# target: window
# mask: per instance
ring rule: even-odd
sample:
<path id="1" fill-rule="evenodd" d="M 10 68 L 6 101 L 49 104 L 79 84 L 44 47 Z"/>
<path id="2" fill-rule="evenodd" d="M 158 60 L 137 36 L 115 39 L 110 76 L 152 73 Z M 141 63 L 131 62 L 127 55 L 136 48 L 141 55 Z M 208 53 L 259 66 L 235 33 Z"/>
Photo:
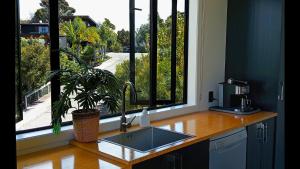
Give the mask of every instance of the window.
<path id="1" fill-rule="evenodd" d="M 187 22 L 185 22 L 187 15 L 188 4 L 187 0 L 133 0 L 129 1 L 131 6 L 130 17 L 131 48 L 129 65 L 130 81 L 134 82 L 138 91 L 138 100 L 135 108 L 140 108 L 143 106 L 147 106 L 153 109 L 172 105 L 186 103 L 187 53 L 187 36 L 186 32 Z M 142 42 L 140 32 L 146 32 L 146 36 Z M 142 45 L 145 45 L 143 53 L 141 53 Z M 131 102 L 131 107 L 135 103 Z"/>
<path id="2" fill-rule="evenodd" d="M 32 6 L 35 7 L 39 6 L 40 0 L 19 0 L 19 17 L 18 19 L 22 33 L 19 35 L 17 40 L 19 45 L 17 53 L 19 54 L 17 58 L 18 62 L 16 66 L 18 81 L 17 79 L 18 90 L 17 95 L 18 101 L 16 116 L 16 130 L 19 131 L 34 128 L 40 128 L 49 126 L 51 122 L 51 83 L 47 83 L 47 77 L 51 68 L 50 61 L 50 46 L 48 45 L 49 39 L 49 34 L 41 35 L 38 28 L 42 28 L 41 24 L 47 24 L 37 22 L 32 18 L 28 12 Z M 49 8 L 43 8 L 44 12 L 48 14 Z"/>
<path id="3" fill-rule="evenodd" d="M 135 83 L 137 91 L 137 102 L 133 102 L 130 91 L 126 92 L 126 113 L 140 112 L 144 106 L 154 109 L 187 103 L 187 50 L 188 0 L 87 0 L 83 2 L 74 0 L 49 1 L 45 0 L 19 0 L 18 6 L 19 12 L 18 21 L 21 27 L 25 24 L 28 30 L 31 26 L 46 25 L 39 28 L 39 33 L 27 35 L 25 31 L 18 30 L 18 59 L 16 65 L 18 75 L 17 86 L 18 91 L 16 97 L 18 102 L 16 116 L 16 129 L 18 133 L 50 128 L 51 120 L 51 104 L 58 99 L 60 92 L 64 90 L 59 81 L 59 76 L 48 83 L 46 79 L 50 71 L 56 70 L 67 65 L 76 68 L 76 63 L 66 56 L 63 52 L 59 52 L 59 48 L 66 48 L 79 51 L 86 62 L 94 67 L 111 71 L 122 82 L 129 80 Z M 107 112 L 105 106 L 99 104 L 101 119 L 121 115 Z M 64 125 L 71 124 L 71 112 L 63 119 Z"/>
<path id="4" fill-rule="evenodd" d="M 47 34 L 48 32 L 48 27 L 42 26 L 40 26 L 39 29 L 39 33 L 43 34 Z"/>

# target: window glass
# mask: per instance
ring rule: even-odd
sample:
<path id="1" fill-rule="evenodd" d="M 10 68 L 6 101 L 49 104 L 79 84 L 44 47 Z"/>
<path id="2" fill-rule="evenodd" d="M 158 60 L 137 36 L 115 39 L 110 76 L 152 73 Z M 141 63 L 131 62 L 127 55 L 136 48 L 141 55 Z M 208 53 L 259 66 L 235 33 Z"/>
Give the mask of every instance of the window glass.
<path id="1" fill-rule="evenodd" d="M 17 60 L 16 64 L 17 84 L 16 90 L 17 92 L 16 99 L 18 103 L 16 107 L 16 131 L 21 131 L 43 127 L 51 127 L 51 105 L 56 100 L 51 100 L 51 82 L 47 81 L 50 72 L 51 64 L 57 63 L 50 63 L 50 45 L 49 28 L 59 27 L 59 36 L 53 38 L 53 44 L 59 40 L 59 61 L 60 69 L 69 68 L 78 71 L 78 64 L 72 57 L 68 56 L 64 50 L 79 54 L 80 59 L 96 69 L 102 69 L 110 71 L 120 80 L 121 86 L 127 81 L 133 81 L 137 91 L 137 103 L 130 99 L 130 89 L 126 93 L 126 111 L 130 113 L 140 111 L 142 107 L 149 106 L 150 98 L 156 99 L 157 103 L 152 109 L 176 103 L 183 104 L 186 91 L 185 84 L 185 48 L 185 0 L 177 0 L 177 21 L 172 20 L 172 0 L 157 0 L 157 35 L 152 35 L 150 31 L 150 0 L 59 0 L 58 25 L 49 25 L 49 0 L 19 0 L 19 14 L 18 18 L 19 23 L 17 40 L 19 45 L 16 52 Z M 150 80 L 150 69 L 154 65 L 150 65 L 150 55 L 155 52 L 150 50 L 150 37 L 157 36 L 156 54 L 157 59 L 156 68 L 156 96 L 150 92 L 151 87 Z M 110 112 L 103 104 L 99 103 L 100 117 L 105 118 L 120 115 L 121 108 L 115 113 Z M 71 112 L 75 109 L 71 109 L 62 120 L 67 123 L 72 120 Z M 61 92 L 65 90 L 64 86 L 55 84 L 52 96 L 57 95 L 56 89 L 60 88 Z M 176 73 L 171 75 L 171 67 L 176 64 Z M 171 30 L 174 21 L 177 25 L 176 30 Z M 133 42 L 130 38 L 130 30 L 133 30 Z M 76 102 L 72 101 L 73 107 L 79 107 Z M 172 56 L 176 58 L 176 63 L 172 64 Z M 130 62 L 134 67 L 134 71 L 130 70 Z M 133 20 L 129 20 L 134 10 Z M 129 8 L 133 2 L 135 8 Z M 176 57 L 173 49 L 175 43 Z M 177 82 L 172 84 L 172 79 Z M 70 97 L 76 97 L 75 93 Z M 177 35 L 171 34 L 175 31 Z"/>
<path id="2" fill-rule="evenodd" d="M 157 81 L 157 100 L 170 100 L 171 92 L 171 59 L 172 27 L 172 0 L 164 0 L 162 1 L 158 1 L 158 6 L 157 27 Z"/>
<path id="3" fill-rule="evenodd" d="M 47 82 L 47 77 L 50 71 L 49 35 L 45 28 L 45 30 L 42 35 L 39 31 L 40 28 L 48 27 L 48 19 L 47 15 L 48 11 L 48 6 L 40 7 L 40 0 L 19 0 L 19 7 L 20 35 L 19 39 L 20 49 L 20 66 L 18 70 L 20 71 L 20 88 L 19 92 L 21 100 L 21 110 L 17 111 L 17 115 L 16 131 L 48 126 L 51 124 L 51 93 L 50 82 Z"/>
<path id="4" fill-rule="evenodd" d="M 150 55 L 149 50 L 149 45 L 150 29 L 149 20 L 150 0 L 136 0 L 134 3 L 135 9 L 132 9 L 135 14 L 134 19 L 130 24 L 130 28 L 131 26 L 134 31 L 134 50 L 133 55 L 134 59 L 130 61 L 126 61 L 117 65 L 117 69 L 116 76 L 121 79 L 122 82 L 129 81 L 133 81 L 137 92 L 137 101 L 135 104 L 130 98 L 130 94 L 129 89 L 126 95 L 126 101 L 125 103 L 126 107 L 126 111 L 130 111 L 140 109 L 144 106 L 147 106 L 149 102 L 149 87 L 150 74 L 149 59 Z M 134 72 L 130 72 L 130 62 L 134 63 Z M 135 74 L 130 78 L 130 73 Z M 134 80 L 131 79 L 134 78 Z"/>
<path id="5" fill-rule="evenodd" d="M 69 5 L 73 7 L 76 11 L 71 15 L 61 15 L 60 18 L 59 28 L 60 36 L 60 47 L 75 53 L 79 53 L 80 58 L 88 64 L 96 69 L 102 69 L 110 71 L 118 77 L 122 83 L 126 80 L 128 80 L 129 74 L 127 69 L 129 65 L 129 0 L 86 0 L 84 1 L 68 0 Z M 71 58 L 67 56 L 64 52 L 60 52 L 60 64 L 61 68 L 69 67 L 77 69 L 77 63 Z M 115 115 L 107 109 L 104 104 L 99 103 L 98 107 L 100 110 L 100 117 L 107 117 L 105 116 Z M 71 112 L 75 109 L 70 109 L 68 115 L 63 119 L 63 123 L 71 120 Z M 76 102 L 72 101 L 73 107 L 78 107 Z M 63 85 L 60 90 L 64 90 Z M 75 95 L 71 97 L 76 97 Z"/>
<path id="6" fill-rule="evenodd" d="M 184 78 L 185 69 L 184 65 L 185 60 L 184 59 L 185 55 L 184 51 L 185 37 L 185 0 L 177 0 L 177 21 L 176 26 L 177 24 L 176 37 L 176 97 L 175 102 L 177 103 L 181 103 L 185 100 L 183 100 L 184 94 Z"/>

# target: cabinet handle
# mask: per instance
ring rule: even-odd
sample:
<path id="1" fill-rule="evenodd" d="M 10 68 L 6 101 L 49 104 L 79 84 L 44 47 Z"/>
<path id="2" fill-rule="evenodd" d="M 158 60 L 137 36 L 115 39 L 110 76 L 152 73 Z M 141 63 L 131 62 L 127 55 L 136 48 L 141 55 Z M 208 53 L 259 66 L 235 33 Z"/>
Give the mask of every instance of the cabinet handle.
<path id="1" fill-rule="evenodd" d="M 280 83 L 281 89 L 279 97 L 278 95 L 278 100 L 281 101 L 285 100 L 284 99 L 284 95 L 283 97 L 284 93 L 284 83 L 282 80 Z"/>
<path id="2" fill-rule="evenodd" d="M 183 164 L 182 161 L 182 155 L 179 153 L 173 153 L 171 154 L 167 154 L 165 157 L 167 161 L 169 164 L 169 169 L 182 169 Z"/>
<path id="3" fill-rule="evenodd" d="M 262 143 L 264 143 L 265 137 L 265 126 L 263 122 L 262 124 Z"/>
<path id="4" fill-rule="evenodd" d="M 267 143 L 268 139 L 268 127 L 267 122 L 264 127 L 265 132 L 264 143 Z"/>
<path id="5" fill-rule="evenodd" d="M 256 125 L 257 131 L 256 135 L 257 133 L 256 138 L 259 140 L 263 140 L 264 136 L 264 130 L 263 132 L 264 128 L 264 127 L 263 123 L 259 123 Z"/>
<path id="6" fill-rule="evenodd" d="M 180 154 L 179 158 L 180 156 L 180 165 L 179 163 L 180 169 L 183 169 L 183 158 L 181 154 Z"/>
<path id="7" fill-rule="evenodd" d="M 176 159 L 176 154 L 175 154 L 171 153 L 173 154 L 169 154 L 165 156 L 168 162 L 169 162 L 169 166 L 170 168 L 168 169 L 178 169 L 176 167 L 177 157 Z"/>
<path id="8" fill-rule="evenodd" d="M 178 169 L 182 169 L 182 155 L 179 153 L 178 152 L 175 156 L 175 166 L 174 164 L 175 167 L 173 168 Z"/>

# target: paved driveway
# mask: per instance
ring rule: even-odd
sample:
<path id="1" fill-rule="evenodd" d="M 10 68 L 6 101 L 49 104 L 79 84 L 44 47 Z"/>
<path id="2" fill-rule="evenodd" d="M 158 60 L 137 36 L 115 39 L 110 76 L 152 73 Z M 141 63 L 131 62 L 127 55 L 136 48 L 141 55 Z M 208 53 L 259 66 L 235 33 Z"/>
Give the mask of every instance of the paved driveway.
<path id="1" fill-rule="evenodd" d="M 126 60 L 129 60 L 130 54 L 128 53 L 107 53 L 107 55 L 111 57 L 110 59 L 104 62 L 99 66 L 95 67 L 96 68 L 107 70 L 113 73 L 114 75 L 116 71 L 116 66 Z M 142 53 L 136 53 L 136 58 L 138 58 L 142 56 Z"/>

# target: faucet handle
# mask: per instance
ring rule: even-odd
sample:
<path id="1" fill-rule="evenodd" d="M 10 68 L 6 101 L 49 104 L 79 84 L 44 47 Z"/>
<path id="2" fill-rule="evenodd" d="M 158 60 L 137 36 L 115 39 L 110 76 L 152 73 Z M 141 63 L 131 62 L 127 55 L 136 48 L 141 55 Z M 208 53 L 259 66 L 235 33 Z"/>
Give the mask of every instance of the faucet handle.
<path id="1" fill-rule="evenodd" d="M 125 131 L 126 133 L 127 128 L 131 127 L 132 125 L 133 120 L 137 117 L 135 116 L 129 121 L 131 122 L 122 122 L 121 125 L 120 131 Z"/>
<path id="2" fill-rule="evenodd" d="M 132 124 L 132 123 L 136 117 L 135 115 L 130 121 L 128 124 L 129 128 Z"/>

